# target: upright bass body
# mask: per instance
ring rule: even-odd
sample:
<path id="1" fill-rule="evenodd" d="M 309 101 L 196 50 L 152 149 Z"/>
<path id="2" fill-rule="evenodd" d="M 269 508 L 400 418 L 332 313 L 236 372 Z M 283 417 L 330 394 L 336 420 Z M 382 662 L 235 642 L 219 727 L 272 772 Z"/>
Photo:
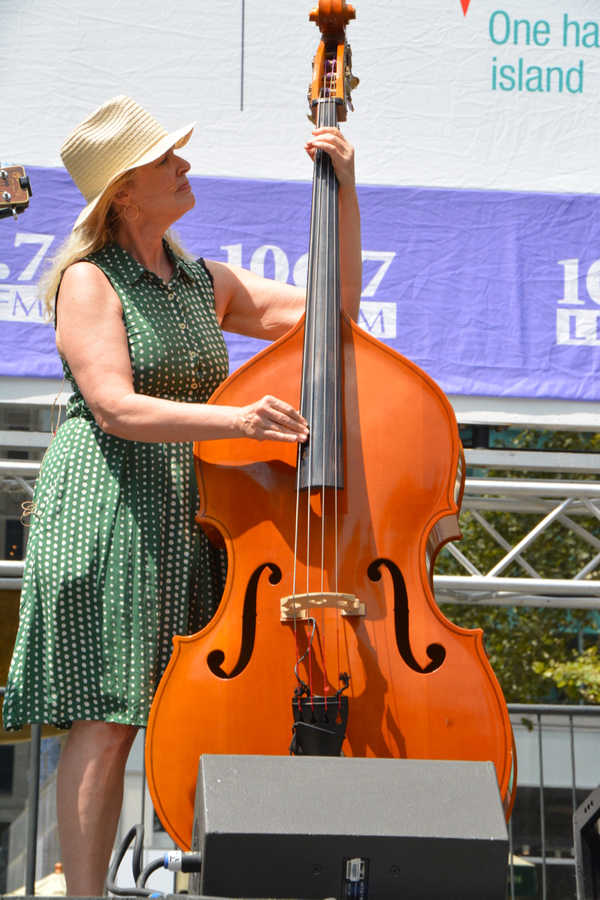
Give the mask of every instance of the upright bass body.
<path id="1" fill-rule="evenodd" d="M 506 810 L 512 806 L 513 738 L 506 705 L 484 650 L 481 631 L 468 631 L 450 623 L 435 604 L 430 571 L 441 544 L 458 534 L 457 515 L 462 485 L 460 444 L 453 410 L 442 392 L 422 370 L 362 331 L 343 314 L 339 333 L 342 371 L 341 416 L 344 435 L 343 489 L 298 492 L 295 445 L 246 440 L 205 442 L 194 446 L 201 499 L 199 521 L 212 539 L 225 542 L 230 563 L 224 597 L 211 624 L 194 636 L 175 638 L 175 651 L 155 698 L 148 728 L 147 772 L 152 798 L 164 826 L 181 848 L 190 847 L 198 756 L 205 753 L 288 754 L 292 735 L 292 698 L 298 683 L 294 666 L 306 651 L 310 630 L 304 621 L 282 620 L 281 601 L 301 592 L 356 596 L 352 615 L 327 606 L 311 612 L 315 627 L 312 652 L 298 667 L 298 678 L 312 684 L 312 692 L 329 697 L 332 714 L 337 714 L 336 692 L 340 673 L 349 674 L 348 721 L 343 753 L 348 756 L 494 761 Z M 303 321 L 287 335 L 232 375 L 209 402 L 241 407 L 270 392 L 299 408 L 304 328 Z M 322 535 L 318 551 L 308 550 L 308 531 Z"/>
<path id="2" fill-rule="evenodd" d="M 196 636 L 179 638 L 153 704 L 147 734 L 147 771 L 152 800 L 165 827 L 180 847 L 190 847 L 197 767 L 201 753 L 232 754 L 343 753 L 347 756 L 494 761 L 507 813 L 513 801 L 513 735 L 502 693 L 487 660 L 480 631 L 465 631 L 446 620 L 434 602 L 431 568 L 441 544 L 459 536 L 457 517 L 463 477 L 460 443 L 453 411 L 441 390 L 419 368 L 368 335 L 341 313 L 338 184 L 329 155 L 316 151 L 305 318 L 283 338 L 229 377 L 209 402 L 241 408 L 271 393 L 300 410 L 310 426 L 310 441 L 299 449 L 293 444 L 241 440 L 205 442 L 194 446 L 201 500 L 198 520 L 211 539 L 226 546 L 229 564 L 224 596 L 213 620 Z M 355 12 L 344 0 L 322 0 L 310 14 L 323 35 L 315 58 L 309 103 L 319 125 L 332 127 L 345 118 L 350 89 L 356 85 L 344 28 Z M 329 737 L 340 719 L 341 743 L 332 751 Z"/>

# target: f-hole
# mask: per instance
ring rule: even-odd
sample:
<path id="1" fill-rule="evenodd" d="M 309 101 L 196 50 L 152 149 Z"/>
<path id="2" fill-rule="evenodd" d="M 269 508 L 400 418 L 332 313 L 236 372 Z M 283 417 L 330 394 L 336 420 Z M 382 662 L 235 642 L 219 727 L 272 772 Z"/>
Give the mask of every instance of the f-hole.
<path id="1" fill-rule="evenodd" d="M 410 644 L 409 619 L 409 609 L 406 585 L 402 573 L 395 563 L 382 557 L 370 564 L 367 575 L 373 583 L 381 580 L 381 567 L 385 566 L 391 574 L 394 592 L 394 612 L 396 640 L 399 652 L 406 665 L 416 672 L 422 674 L 426 674 L 436 671 L 442 664 L 446 657 L 446 650 L 441 644 L 433 643 L 427 647 L 426 652 L 431 662 L 423 669 L 414 658 Z"/>
<path id="2" fill-rule="evenodd" d="M 241 674 L 247 666 L 251 658 L 254 648 L 256 629 L 256 612 L 257 590 L 260 577 L 265 568 L 270 570 L 269 583 L 276 586 L 281 580 L 282 574 L 280 569 L 275 564 L 265 563 L 256 569 L 249 581 L 245 594 L 242 619 L 242 638 L 239 658 L 233 669 L 228 673 L 221 667 L 225 659 L 225 653 L 221 650 L 214 650 L 209 653 L 207 659 L 207 664 L 211 672 L 216 676 L 222 679 L 231 679 Z"/>

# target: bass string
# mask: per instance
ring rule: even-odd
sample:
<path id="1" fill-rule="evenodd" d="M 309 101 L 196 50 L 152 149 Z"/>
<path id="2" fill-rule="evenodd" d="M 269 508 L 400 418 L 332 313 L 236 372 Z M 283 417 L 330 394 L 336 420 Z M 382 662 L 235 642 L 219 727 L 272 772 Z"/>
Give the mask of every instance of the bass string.
<path id="1" fill-rule="evenodd" d="M 331 283 L 331 264 L 330 247 L 331 224 L 330 220 L 331 210 L 331 202 L 330 191 L 332 187 L 331 180 L 331 166 L 327 159 L 323 159 L 327 176 L 324 187 L 327 199 L 325 210 L 326 215 L 325 228 L 325 257 L 328 268 L 327 275 L 327 288 Z M 320 589 L 322 596 L 324 591 L 325 553 L 326 491 L 325 485 L 326 459 L 326 453 L 322 451 L 321 506 L 321 556 Z M 324 445 L 327 439 L 327 405 L 325 395 L 328 373 L 327 366 L 328 356 L 327 339 L 328 335 L 327 320 L 327 304 L 323 304 L 323 334 L 324 338 L 323 359 L 324 376 L 323 381 L 323 394 L 321 398 L 322 412 L 322 432 Z M 324 605 L 321 604 L 321 649 L 323 664 L 323 674 L 325 705 L 327 711 L 327 696 L 329 689 L 327 671 L 325 637 L 325 618 Z M 324 102 L 325 126 L 329 126 L 331 119 L 331 103 L 329 99 Z M 329 301 L 335 301 L 335 297 L 331 297 Z"/>
<path id="2" fill-rule="evenodd" d="M 298 546 L 298 530 L 299 508 L 300 472 L 300 452 L 301 444 L 298 444 L 297 449 L 296 484 L 295 525 L 294 547 L 293 558 L 293 574 L 292 595 L 293 617 L 293 626 L 295 650 L 295 668 L 296 678 L 299 679 L 299 653 L 297 623 L 296 598 L 297 562 Z"/>
<path id="3" fill-rule="evenodd" d="M 339 301 L 338 252 L 337 232 L 338 224 L 337 195 L 337 181 L 330 159 L 323 154 L 326 176 L 323 180 L 324 192 L 328 200 L 326 207 L 325 235 L 326 257 L 328 266 L 327 279 L 327 287 L 331 292 L 329 305 L 330 317 L 329 324 L 333 326 L 332 342 L 333 362 L 333 429 L 329 425 L 327 418 L 328 405 L 322 396 L 323 440 L 327 440 L 328 433 L 333 430 L 334 515 L 334 561 L 333 586 L 336 596 L 338 592 L 337 562 L 338 540 L 338 500 L 337 496 L 338 474 L 338 442 L 337 419 L 338 381 L 338 339 Z M 321 517 L 321 595 L 324 590 L 326 527 L 327 508 L 326 503 L 325 471 L 326 453 L 322 454 Z M 326 636 L 324 609 L 322 604 L 321 627 L 321 645 L 323 664 L 325 706 L 327 710 L 327 696 L 329 689 L 329 681 L 327 673 Z M 334 128 L 337 124 L 335 97 L 330 95 L 323 103 L 324 120 L 323 125 Z M 327 384 L 327 367 L 329 356 L 328 342 L 330 335 L 330 329 L 325 327 L 323 331 L 325 344 L 323 350 L 324 388 Z M 336 642 L 338 669 L 338 687 L 340 684 L 339 674 L 340 668 L 340 611 L 336 606 Z M 324 318 L 328 314 L 324 308 Z"/>
<path id="4" fill-rule="evenodd" d="M 315 297 L 316 293 L 317 283 L 314 276 L 316 260 L 319 255 L 318 242 L 320 238 L 318 227 L 314 236 L 314 255 L 312 260 L 311 297 L 310 296 L 311 308 L 310 349 L 311 366 L 309 410 L 309 421 L 311 429 L 314 421 L 315 399 L 316 345 L 316 334 L 317 322 Z M 311 522 L 311 495 L 313 468 L 313 441 L 311 436 L 308 451 L 308 470 L 306 524 L 306 581 L 307 615 L 310 619 L 310 596 Z M 315 178 L 316 186 L 315 197 L 317 204 L 314 214 L 314 222 L 318 224 L 321 220 L 324 163 L 322 151 L 317 151 L 315 158 Z M 311 706 L 314 711 L 313 658 L 313 641 L 309 644 L 308 661 L 310 700 Z M 322 100 L 317 106 L 317 126 L 321 127 L 322 115 Z"/>
<path id="5" fill-rule="evenodd" d="M 301 409 L 304 409 L 310 426 L 313 420 L 314 400 L 315 349 L 316 343 L 314 305 L 312 298 L 314 291 L 314 274 L 317 252 L 317 243 L 318 231 L 314 226 L 319 220 L 321 198 L 319 188 L 321 183 L 322 169 L 320 154 L 316 153 L 313 182 L 312 215 L 309 253 L 309 274 L 305 328 L 307 329 L 303 357 L 303 375 L 301 389 Z M 299 668 L 300 659 L 298 650 L 296 591 L 297 581 L 299 522 L 300 503 L 302 445 L 298 445 L 297 458 L 295 530 L 294 548 L 293 601 L 296 656 L 296 677 L 300 683 Z M 310 560 L 310 487 L 312 479 L 312 452 L 310 442 L 307 449 L 308 457 L 307 494 L 308 507 L 307 511 L 306 556 L 306 596 L 309 594 Z M 309 690 L 312 704 L 313 689 L 312 672 L 312 641 L 310 639 L 306 653 L 302 655 L 303 660 L 308 654 L 309 682 Z M 311 368 L 310 391 L 308 398 L 306 396 L 308 362 Z M 321 112 L 320 103 L 317 108 L 317 126 L 320 121 Z M 310 612 L 309 603 L 307 598 L 308 627 L 310 627 Z"/>
<path id="6" fill-rule="evenodd" d="M 338 408 L 340 364 L 339 349 L 339 334 L 341 310 L 339 259 L 339 215 L 337 189 L 337 178 L 331 165 L 330 169 L 333 182 L 333 202 L 331 206 L 333 221 L 333 237 L 335 244 L 333 258 L 334 313 L 333 319 L 333 442 L 334 462 L 333 466 L 334 476 L 333 500 L 334 506 L 334 540 L 333 544 L 334 554 L 334 590 L 337 597 L 339 592 L 338 575 L 338 544 L 339 540 L 338 527 L 338 465 L 339 461 L 338 440 L 342 438 L 338 433 Z M 336 605 L 336 644 L 337 658 L 338 688 L 341 688 L 340 633 L 340 609 Z M 334 95 L 330 98 L 329 105 L 330 120 L 329 124 L 333 127 L 337 127 L 337 109 Z M 334 65 L 334 75 L 337 82 L 337 66 Z M 341 695 L 339 695 L 339 704 L 341 707 Z"/>
<path id="7" fill-rule="evenodd" d="M 338 399 L 340 386 L 337 381 L 340 374 L 339 342 L 341 319 L 341 281 L 339 267 L 339 212 L 336 180 L 336 193 L 333 212 L 335 220 L 335 233 L 337 237 L 337 245 L 334 264 L 336 268 L 334 283 L 336 287 L 336 293 L 340 290 L 340 295 L 336 296 L 333 337 L 334 377 L 334 402 L 333 409 L 334 451 L 335 455 L 334 462 L 334 590 L 337 596 L 339 591 L 338 578 L 338 545 L 339 541 L 338 526 L 338 464 L 339 460 L 338 447 L 338 440 L 342 439 L 338 432 Z M 340 630 L 340 609 L 336 606 L 336 645 L 337 657 L 338 691 L 341 687 Z M 337 126 L 337 111 L 334 100 L 333 109 L 333 124 Z M 338 707 L 341 707 L 341 694 L 338 694 Z"/>
<path id="8" fill-rule="evenodd" d="M 296 652 L 296 678 L 300 681 L 298 670 L 300 660 L 299 656 L 297 626 L 298 625 L 296 600 L 297 590 L 297 581 L 300 499 L 303 444 L 297 444 L 295 529 L 293 567 L 293 587 L 292 591 L 293 605 L 293 622 Z M 306 333 L 310 336 L 309 329 L 313 328 L 314 315 L 312 315 L 310 298 L 313 291 L 312 274 L 315 270 L 316 245 L 315 224 L 318 219 L 315 213 L 319 208 L 319 197 L 318 190 L 319 182 L 318 161 L 316 157 L 313 180 L 312 201 L 313 215 L 311 219 L 311 226 L 309 246 L 309 261 L 308 272 L 310 277 L 307 286 L 307 299 L 305 321 Z M 306 412 L 310 424 L 310 416 L 306 407 L 306 375 L 311 353 L 315 340 L 313 335 L 312 340 L 306 339 L 303 352 L 303 377 L 301 383 L 300 409 Z M 309 455 L 309 466 L 311 457 L 310 444 L 306 451 Z M 317 121 L 320 115 L 320 109 L 317 105 Z M 308 650 L 312 644 L 311 640 Z M 302 659 L 306 658 L 304 653 Z"/>
<path id="9" fill-rule="evenodd" d="M 329 304 L 322 303 L 323 366 L 324 376 L 322 384 L 323 395 L 319 398 L 322 409 L 322 437 L 324 444 L 331 429 L 327 418 L 328 410 L 325 395 L 328 379 L 329 341 L 329 327 L 332 321 L 327 321 L 328 307 L 330 320 L 332 306 L 334 325 L 337 305 L 335 270 L 335 262 L 332 258 L 332 252 L 338 249 L 332 246 L 335 236 L 332 230 L 335 226 L 335 176 L 330 158 L 321 150 L 320 157 L 320 167 L 321 203 L 325 202 L 325 208 L 320 210 L 320 220 L 323 224 L 325 245 L 325 258 L 327 269 L 320 277 L 325 279 L 326 290 L 331 293 L 328 298 Z M 323 446 L 322 451 L 321 506 L 321 552 L 320 591 L 322 596 L 325 589 L 325 562 L 327 509 L 326 502 L 326 454 Z M 321 649 L 323 668 L 323 689 L 326 710 L 329 685 L 327 669 L 325 608 L 321 603 Z M 335 124 L 335 101 L 330 97 L 322 101 L 322 125 L 329 127 Z M 333 379 L 335 397 L 337 374 L 334 366 Z M 337 452 L 334 461 L 334 473 L 337 467 Z M 313 360 L 316 355 L 313 349 Z M 334 477 L 337 483 L 337 473 Z M 336 448 L 334 441 L 334 453 Z"/>
<path id="10" fill-rule="evenodd" d="M 315 177 L 313 193 L 313 224 L 323 220 L 323 203 L 325 197 L 325 257 L 329 264 L 327 283 L 332 287 L 333 326 L 332 346 L 333 360 L 333 404 L 334 540 L 333 545 L 334 555 L 333 588 L 338 594 L 338 458 L 337 445 L 339 436 L 337 426 L 339 338 L 338 334 L 339 298 L 337 246 L 333 248 L 336 255 L 332 263 L 331 256 L 332 243 L 338 243 L 335 239 L 338 225 L 337 197 L 335 174 L 327 154 L 318 150 L 315 161 Z M 311 424 L 316 414 L 315 382 L 317 355 L 317 323 L 315 308 L 316 281 L 313 277 L 309 287 L 309 301 L 312 306 L 307 340 L 310 378 L 307 415 Z M 296 677 L 299 682 L 299 649 L 298 645 L 296 603 L 300 508 L 299 499 L 301 480 L 300 464 L 302 448 L 299 444 L 297 456 L 295 528 L 293 574 L 294 624 L 296 663 Z M 306 545 L 306 596 L 310 595 L 311 526 L 311 490 L 313 470 L 313 453 L 310 444 L 308 450 Z M 325 468 L 325 453 L 322 454 L 323 464 L 321 494 L 321 532 L 320 589 L 323 594 L 325 587 L 326 513 Z M 335 99 L 331 97 L 319 101 L 317 112 L 317 126 L 335 126 L 337 122 Z M 326 631 L 323 605 L 321 611 L 321 648 L 323 663 L 325 706 L 329 689 L 327 671 L 325 637 Z M 312 706 L 313 688 L 313 641 L 311 639 L 302 660 L 308 655 L 309 685 Z M 318 252 L 319 230 L 311 234 L 310 263 L 309 271 L 313 272 Z M 339 608 L 336 612 L 336 636 L 338 671 L 340 667 Z M 324 350 L 325 384 L 327 383 L 328 329 L 324 328 Z M 328 433 L 327 406 L 321 396 L 324 437 Z M 307 385 L 303 378 L 301 408 L 304 404 Z M 310 615 L 311 601 L 307 599 L 308 626 L 314 620 Z"/>
<path id="11" fill-rule="evenodd" d="M 328 246 L 327 258 L 331 267 L 330 280 L 332 291 L 330 306 L 330 316 L 333 362 L 333 427 L 328 429 L 333 432 L 333 475 L 334 533 L 333 548 L 334 554 L 333 587 L 336 597 L 339 593 L 338 574 L 338 479 L 338 440 L 340 436 L 338 432 L 339 353 L 340 295 L 339 260 L 339 217 L 338 213 L 337 180 L 332 163 L 328 159 L 328 189 L 332 194 L 328 208 L 328 214 L 332 217 L 327 226 L 327 241 L 333 241 L 333 247 Z M 327 126 L 337 127 L 337 109 L 335 99 L 335 90 L 327 102 Z M 340 610 L 336 604 L 336 644 L 338 679 L 338 688 L 341 687 L 340 670 Z M 323 636 L 322 645 L 324 673 L 327 695 L 328 683 L 326 668 L 325 639 L 325 625 L 323 620 Z M 322 513 L 323 520 L 322 531 L 323 546 L 325 541 L 326 493 L 323 486 Z M 329 432 L 326 427 L 325 414 L 326 404 L 324 404 L 324 436 Z M 334 62 L 333 75 L 333 84 L 335 87 L 336 68 Z M 329 359 L 329 347 L 325 346 L 325 359 Z M 326 330 L 326 337 L 330 337 L 330 331 Z M 324 557 L 324 545 L 321 556 Z"/>

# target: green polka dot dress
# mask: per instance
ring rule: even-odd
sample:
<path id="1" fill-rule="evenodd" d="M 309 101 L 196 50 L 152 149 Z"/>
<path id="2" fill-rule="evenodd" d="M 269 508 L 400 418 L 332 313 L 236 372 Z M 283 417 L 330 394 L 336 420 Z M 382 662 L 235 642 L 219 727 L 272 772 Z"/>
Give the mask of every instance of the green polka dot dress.
<path id="1" fill-rule="evenodd" d="M 5 729 L 20 729 L 24 723 L 48 723 L 67 728 L 76 718 L 145 726 L 156 686 L 171 655 L 173 635 L 198 631 L 213 615 L 224 585 L 225 558 L 214 550 L 194 520 L 199 505 L 191 443 L 140 443 L 105 434 L 97 425 L 65 362 L 65 373 L 75 389 L 67 407 L 67 420 L 59 429 L 45 457 L 36 487 L 21 601 L 20 623 L 3 710 Z M 173 259 L 174 273 L 169 285 L 140 265 L 116 243 L 89 257 L 108 277 L 122 302 L 136 392 L 180 402 L 199 403 L 206 401 L 228 373 L 227 351 L 215 313 L 212 279 L 202 263 Z"/>

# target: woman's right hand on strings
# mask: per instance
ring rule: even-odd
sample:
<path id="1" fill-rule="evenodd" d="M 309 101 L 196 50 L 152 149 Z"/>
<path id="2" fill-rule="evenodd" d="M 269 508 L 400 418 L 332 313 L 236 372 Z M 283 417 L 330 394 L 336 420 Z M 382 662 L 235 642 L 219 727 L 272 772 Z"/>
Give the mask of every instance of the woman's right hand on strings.
<path id="1" fill-rule="evenodd" d="M 238 420 L 241 436 L 261 441 L 266 440 L 289 442 L 305 442 L 308 437 L 308 425 L 305 419 L 287 403 L 267 394 L 260 400 L 238 410 Z"/>

